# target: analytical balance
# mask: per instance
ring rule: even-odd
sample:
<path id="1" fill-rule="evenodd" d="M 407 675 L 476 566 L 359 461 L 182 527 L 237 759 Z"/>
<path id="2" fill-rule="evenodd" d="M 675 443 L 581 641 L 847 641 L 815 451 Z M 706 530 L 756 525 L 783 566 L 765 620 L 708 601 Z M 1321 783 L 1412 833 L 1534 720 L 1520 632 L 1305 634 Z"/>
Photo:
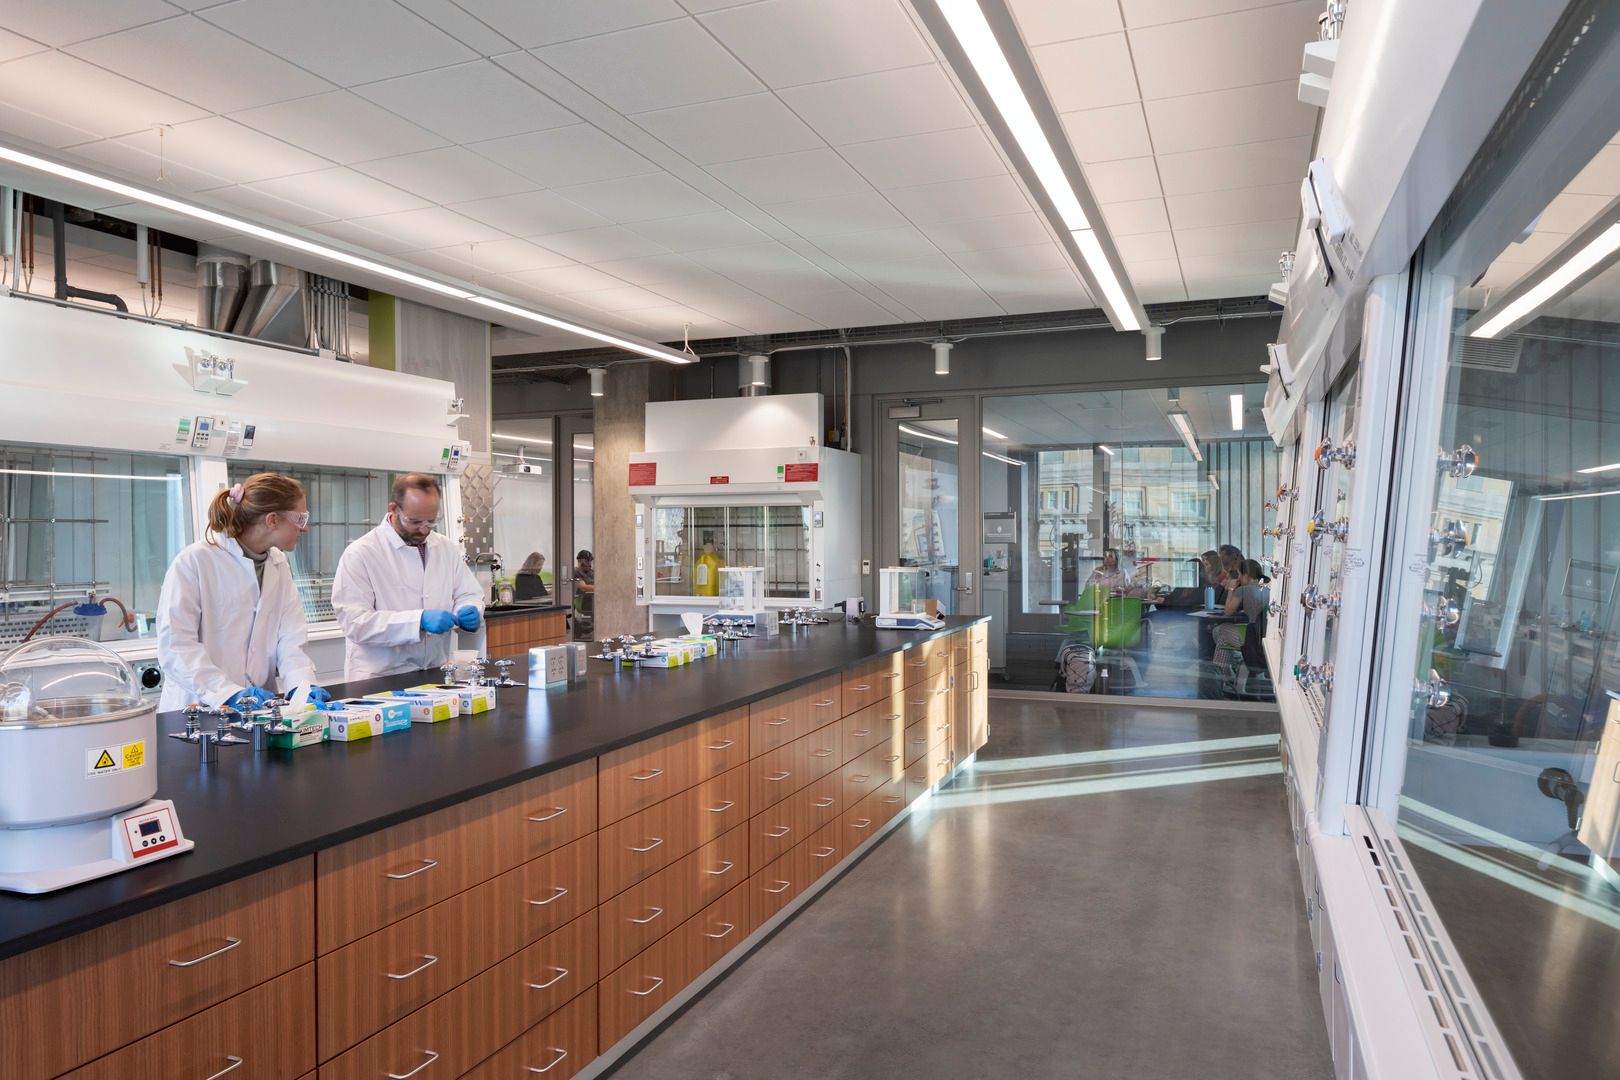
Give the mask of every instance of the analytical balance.
<path id="1" fill-rule="evenodd" d="M 880 569 L 879 605 L 875 623 L 879 629 L 911 629 L 936 630 L 944 627 L 945 622 L 930 613 L 920 583 L 921 569 L 906 567 L 888 567 Z"/>
<path id="2" fill-rule="evenodd" d="M 48 892 L 191 850 L 195 844 L 184 836 L 173 802 L 151 799 L 157 788 L 155 757 L 158 747 L 155 705 L 143 701 L 139 680 L 129 664 L 103 645 L 80 638 L 49 637 L 18 646 L 0 659 L 0 890 L 28 893 Z"/>

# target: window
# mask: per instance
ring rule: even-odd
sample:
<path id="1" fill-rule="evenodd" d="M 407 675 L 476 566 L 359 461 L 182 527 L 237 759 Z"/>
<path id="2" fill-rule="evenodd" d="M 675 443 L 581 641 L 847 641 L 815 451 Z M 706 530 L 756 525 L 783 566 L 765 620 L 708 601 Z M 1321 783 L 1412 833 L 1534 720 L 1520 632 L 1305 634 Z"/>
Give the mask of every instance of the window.
<path id="1" fill-rule="evenodd" d="M 658 507 L 653 511 L 655 590 L 657 596 L 719 596 L 719 569 L 729 566 L 757 566 L 766 569 L 765 594 L 768 598 L 808 600 L 810 592 L 810 508 L 797 504 L 762 505 L 679 505 Z"/>

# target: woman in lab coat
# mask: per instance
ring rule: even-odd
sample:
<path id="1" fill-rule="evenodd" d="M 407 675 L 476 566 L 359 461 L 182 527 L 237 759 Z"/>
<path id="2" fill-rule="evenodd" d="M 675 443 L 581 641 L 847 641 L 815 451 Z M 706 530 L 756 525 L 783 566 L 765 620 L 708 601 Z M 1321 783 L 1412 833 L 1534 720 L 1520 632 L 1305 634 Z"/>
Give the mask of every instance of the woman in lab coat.
<path id="1" fill-rule="evenodd" d="M 155 622 L 160 662 L 164 678 L 160 709 L 172 711 L 193 703 L 247 708 L 267 700 L 277 692 L 310 685 L 312 700 L 327 700 L 327 692 L 313 685 L 315 670 L 305 651 L 306 635 L 303 608 L 285 552 L 293 550 L 309 524 L 306 496 L 298 480 L 262 472 L 218 493 L 209 505 L 206 536 L 181 551 L 165 574 Z"/>

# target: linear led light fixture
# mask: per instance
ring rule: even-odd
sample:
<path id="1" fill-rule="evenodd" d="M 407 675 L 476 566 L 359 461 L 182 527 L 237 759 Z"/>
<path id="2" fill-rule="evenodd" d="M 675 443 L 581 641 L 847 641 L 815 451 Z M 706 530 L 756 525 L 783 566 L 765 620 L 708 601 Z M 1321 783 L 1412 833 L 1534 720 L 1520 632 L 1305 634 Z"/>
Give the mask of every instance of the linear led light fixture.
<path id="1" fill-rule="evenodd" d="M 1611 464 L 1591 467 L 1577 470 L 1579 474 L 1587 475 L 1600 473 L 1617 470 L 1620 470 L 1620 462 Z"/>
<path id="2" fill-rule="evenodd" d="M 695 357 L 651 343 L 645 343 L 524 308 L 471 291 L 464 286 L 447 284 L 330 246 L 186 202 L 0 144 L 0 160 L 196 220 L 206 222 L 271 243 L 348 266 L 393 281 L 461 301 L 470 301 L 520 318 L 579 335 L 661 361 L 683 364 L 697 362 Z"/>
<path id="3" fill-rule="evenodd" d="M 1610 489 L 1601 491 L 1572 493 L 1553 495 L 1542 495 L 1534 496 L 1535 501 L 1563 501 L 1620 495 L 1620 489 Z"/>
<path id="4" fill-rule="evenodd" d="M 1097 444 L 1096 448 L 1111 457 L 1115 455 L 1115 451 L 1106 445 L 1102 444 Z"/>
<path id="5" fill-rule="evenodd" d="M 1189 414 L 1179 404 L 1172 407 L 1166 415 L 1197 462 L 1202 462 L 1203 458 L 1198 446 L 1196 436 L 1191 426 Z"/>
<path id="6" fill-rule="evenodd" d="M 1243 393 L 1230 394 L 1230 403 L 1232 428 L 1234 432 L 1241 432 L 1244 427 L 1244 410 L 1245 402 Z"/>
<path id="7" fill-rule="evenodd" d="M 521 436 L 497 432 L 493 432 L 492 438 L 500 440 L 546 446 L 552 446 L 552 440 Z"/>
<path id="8" fill-rule="evenodd" d="M 1010 16 L 1000 0 L 914 0 L 915 8 L 951 61 L 953 68 L 972 94 L 975 81 L 984 98 L 979 107 L 989 118 L 988 102 L 1029 171 L 1024 179 L 1046 199 L 1052 215 L 1080 258 L 1089 285 L 1118 331 L 1142 330 L 1146 314 L 1108 257 L 1080 195 L 1083 173 L 1066 140 L 1048 137 L 1048 131 L 1062 131 Z M 960 51 L 960 62 L 953 56 L 950 43 Z M 1004 29 L 999 36 L 990 18 Z M 984 3 L 994 6 L 988 18 Z"/>
<path id="9" fill-rule="evenodd" d="M 1553 301 L 1569 293 L 1603 271 L 1620 250 L 1620 199 L 1614 199 L 1584 227 L 1516 283 L 1497 301 L 1487 306 L 1467 321 L 1463 331 L 1470 337 L 1490 339 L 1500 337 L 1521 327 Z"/>
<path id="10" fill-rule="evenodd" d="M 984 434 L 997 439 L 1006 440 L 1010 437 L 1002 433 L 996 431 L 985 426 L 980 429 Z"/>
<path id="11" fill-rule="evenodd" d="M 959 441 L 901 424 L 896 428 L 903 433 L 953 446 L 959 445 Z M 1015 466 L 1022 467 L 1024 463 L 1015 459 L 988 451 L 981 451 L 982 456 L 1007 463 Z"/>
<path id="12" fill-rule="evenodd" d="M 182 480 L 178 474 L 162 475 L 104 474 L 73 471 L 58 471 L 0 468 L 0 474 L 9 475 L 74 478 L 83 478 L 99 480 L 117 480 L 163 482 L 173 483 Z"/>

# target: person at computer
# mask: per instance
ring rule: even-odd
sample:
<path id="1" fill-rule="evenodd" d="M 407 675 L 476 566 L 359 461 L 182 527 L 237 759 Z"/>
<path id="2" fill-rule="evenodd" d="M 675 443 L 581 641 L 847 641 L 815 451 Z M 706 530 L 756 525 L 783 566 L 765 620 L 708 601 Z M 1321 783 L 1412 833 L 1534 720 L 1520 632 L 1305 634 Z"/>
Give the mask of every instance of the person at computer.
<path id="1" fill-rule="evenodd" d="M 548 594 L 544 570 L 545 556 L 537 551 L 531 553 L 514 576 L 514 600 L 521 602 L 529 602 L 546 599 Z"/>
<path id="2" fill-rule="evenodd" d="M 1115 548 L 1107 548 L 1104 552 L 1102 563 L 1088 577 L 1083 587 L 1099 586 L 1114 595 L 1133 594 L 1139 590 L 1133 580 L 1132 574 L 1121 565 L 1119 549 Z"/>
<path id="3" fill-rule="evenodd" d="M 1257 560 L 1247 559 L 1239 563 L 1236 585 L 1229 591 L 1223 606 L 1224 613 L 1229 616 L 1242 616 L 1243 621 L 1239 623 L 1224 623 L 1215 627 L 1213 636 L 1216 649 L 1220 651 L 1240 651 L 1247 632 L 1243 628 L 1244 623 L 1258 628 L 1270 603 L 1269 580 Z"/>

